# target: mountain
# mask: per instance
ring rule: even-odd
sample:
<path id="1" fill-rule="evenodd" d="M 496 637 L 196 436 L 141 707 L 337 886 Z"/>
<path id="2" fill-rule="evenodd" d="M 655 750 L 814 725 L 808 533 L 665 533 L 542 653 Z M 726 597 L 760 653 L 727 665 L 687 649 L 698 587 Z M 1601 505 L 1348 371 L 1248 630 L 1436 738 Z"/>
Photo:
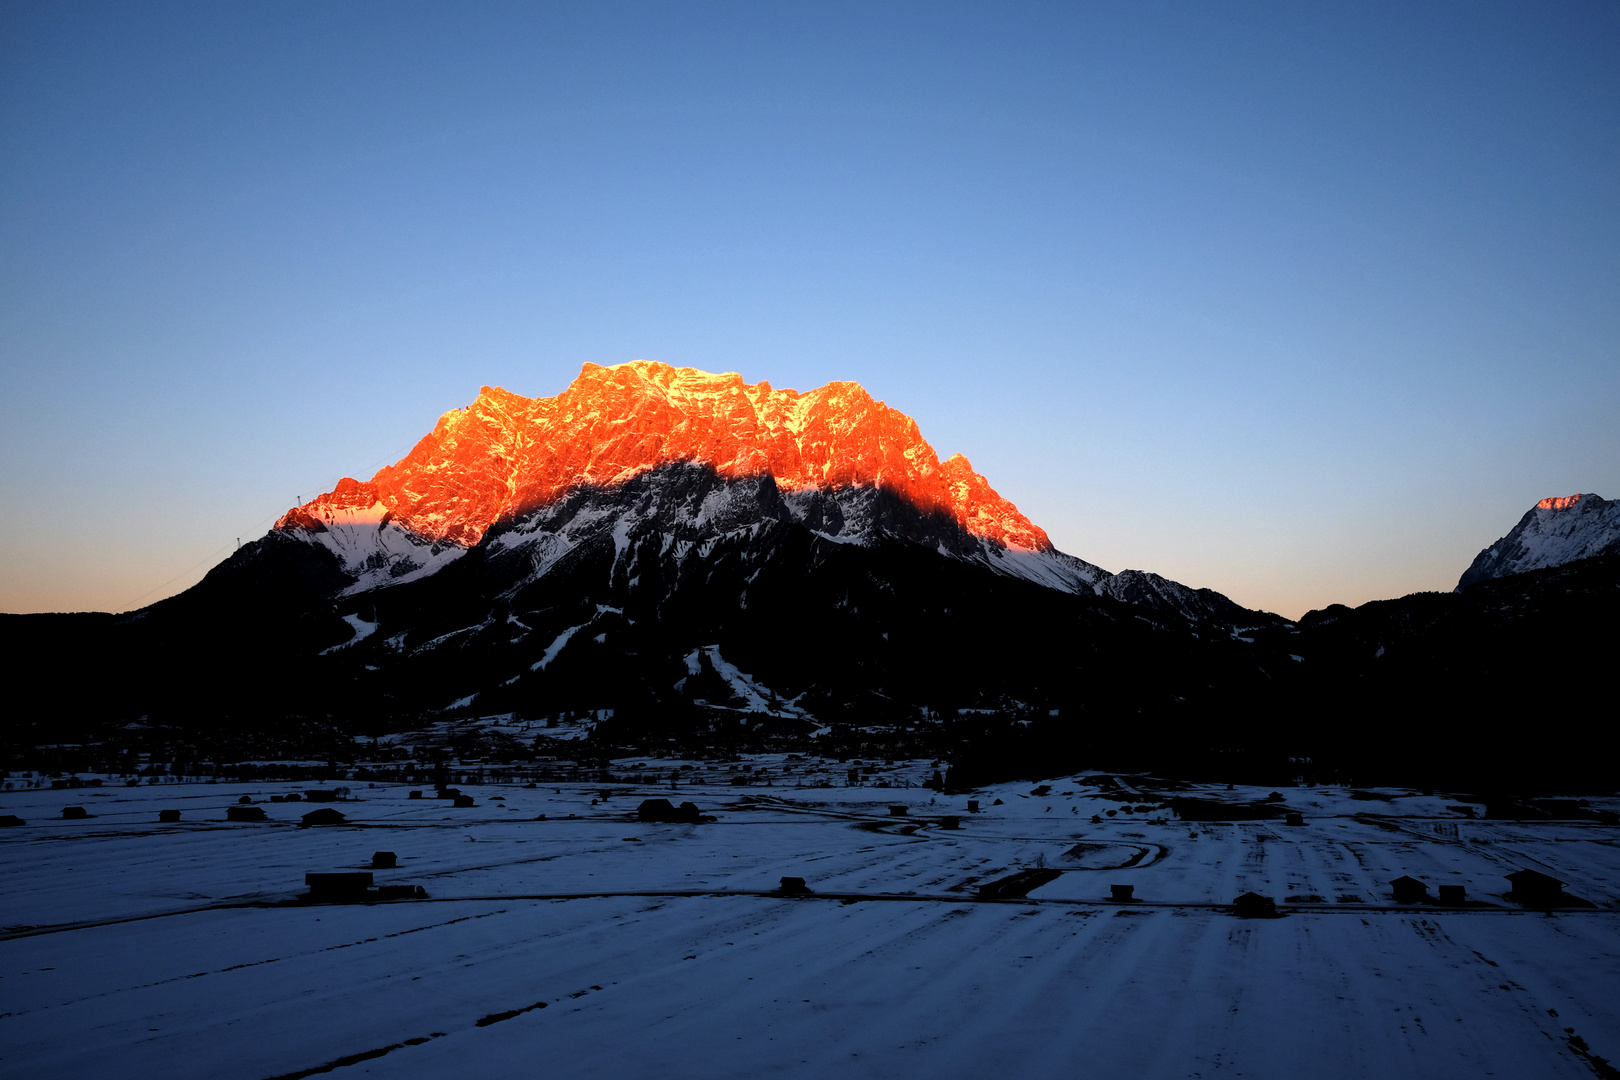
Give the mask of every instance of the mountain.
<path id="1" fill-rule="evenodd" d="M 1620 502 L 1606 500 L 1594 494 L 1577 494 L 1569 496 L 1544 498 L 1523 516 L 1509 533 L 1478 554 L 1460 579 L 1457 588 L 1461 590 L 1478 582 L 1560 565 L 1608 552 L 1620 551 Z"/>
<path id="2" fill-rule="evenodd" d="M 881 538 L 902 539 L 1003 574 L 1075 594 L 1089 593 L 1195 618 L 1251 622 L 1255 617 L 1224 597 L 1136 570 L 1117 575 L 1055 549 L 1047 535 L 994 490 L 960 453 L 941 462 L 911 417 L 875 400 L 858 384 L 839 381 L 806 393 L 746 383 L 739 376 L 637 361 L 609 368 L 587 363 L 574 383 L 554 398 L 528 398 L 486 386 L 470 406 L 446 413 L 405 458 L 363 482 L 346 477 L 331 491 L 287 512 L 274 527 L 281 534 L 330 551 L 348 580 L 346 596 L 433 575 L 487 538 L 501 553 L 523 553 L 537 579 L 579 547 L 653 527 L 673 543 L 696 544 L 768 521 L 793 522 L 830 541 L 870 546 Z M 702 485 L 702 499 L 692 499 L 692 466 L 711 470 L 718 483 Z"/>
<path id="3" fill-rule="evenodd" d="M 1464 589 L 1313 612 L 1296 624 L 1141 570 L 1112 573 L 1061 551 L 959 455 L 941 462 L 910 419 L 846 382 L 803 393 L 639 361 L 607 369 L 589 365 L 562 395 L 533 399 L 486 387 L 470 407 L 451 412 L 400 462 L 294 508 L 185 592 L 130 614 L 0 616 L 11 649 L 10 724 L 0 727 L 0 756 L 61 768 L 121 770 L 143 753 L 155 761 L 345 760 L 355 739 L 505 719 L 540 733 L 501 752 L 599 760 L 613 752 L 707 754 L 769 748 L 844 755 L 945 758 L 957 783 L 1091 766 L 1283 784 L 1301 776 L 1564 789 L 1591 780 L 1607 759 L 1585 752 L 1613 712 L 1614 690 L 1600 677 L 1619 642 L 1620 551 L 1477 582 Z M 1582 516 L 1612 505 L 1584 495 Z"/>
<path id="4" fill-rule="evenodd" d="M 533 399 L 486 387 L 471 406 L 447 413 L 407 457 L 364 482 L 350 479 L 288 513 L 184 593 L 130 614 L 8 618 L 21 665 L 18 713 L 34 719 L 12 733 L 33 743 L 77 740 L 106 724 L 177 725 L 205 742 L 231 732 L 335 728 L 380 735 L 448 718 L 508 715 L 556 726 L 559 735 L 707 745 L 781 737 L 926 742 L 947 721 L 1100 736 L 1108 721 L 1187 712 L 1221 688 L 1262 688 L 1265 663 L 1239 631 L 1282 620 L 1144 571 L 1109 572 L 1061 551 L 959 455 L 941 461 L 911 419 L 846 382 L 805 393 L 638 361 L 608 369 L 589 364 L 561 395 Z"/>

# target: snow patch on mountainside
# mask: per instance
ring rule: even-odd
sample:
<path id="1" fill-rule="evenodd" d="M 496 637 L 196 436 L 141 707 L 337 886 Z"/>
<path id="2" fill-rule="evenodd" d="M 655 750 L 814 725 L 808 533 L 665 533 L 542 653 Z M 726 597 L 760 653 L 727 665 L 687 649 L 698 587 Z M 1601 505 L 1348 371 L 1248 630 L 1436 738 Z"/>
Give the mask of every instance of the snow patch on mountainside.
<path id="1" fill-rule="evenodd" d="M 730 688 L 736 699 L 742 703 L 739 707 L 741 711 L 804 719 L 811 719 L 810 715 L 797 705 L 798 699 L 784 700 L 723 657 L 717 645 L 706 645 L 694 650 L 683 658 L 690 677 L 695 677 L 701 672 L 704 659 Z M 708 703 L 713 707 L 726 707 L 717 703 Z"/>
<path id="2" fill-rule="evenodd" d="M 1095 588 L 1096 594 L 1155 611 L 1173 613 L 1194 621 L 1205 620 L 1229 621 L 1241 617 L 1242 609 L 1221 594 L 1205 589 L 1197 590 L 1150 572 L 1128 569 L 1098 582 Z"/>
<path id="3" fill-rule="evenodd" d="M 577 487 L 558 500 L 494 527 L 482 538 L 490 557 L 522 560 L 515 587 L 535 583 L 586 547 L 611 544 L 609 582 L 624 578 L 634 589 L 642 577 L 638 564 L 648 540 L 656 537 L 660 555 L 680 567 L 693 558 L 709 560 L 720 547 L 755 541 L 770 527 L 795 523 L 825 542 L 866 547 L 885 542 L 911 543 L 1006 576 L 1075 595 L 1098 595 L 1196 620 L 1243 618 L 1242 609 L 1216 592 L 1192 589 L 1154 574 L 1131 570 L 1116 574 L 1049 546 L 1041 549 L 1006 544 L 970 531 L 951 515 L 923 510 L 877 485 L 781 491 L 770 477 L 726 478 L 702 462 L 682 462 L 648 470 L 621 485 Z M 350 504 L 316 503 L 284 528 L 284 534 L 331 550 L 354 580 L 345 596 L 434 574 L 467 550 L 452 540 L 431 542 L 403 528 L 357 487 Z"/>
<path id="4" fill-rule="evenodd" d="M 539 661 L 531 665 L 531 670 L 539 671 L 544 670 L 579 631 L 590 625 L 590 622 L 570 627 L 558 635 L 547 648 Z"/>
<path id="5" fill-rule="evenodd" d="M 1605 500 L 1593 493 L 1544 499 L 1524 515 L 1512 531 L 1478 554 L 1459 581 L 1458 591 L 1476 582 L 1556 566 L 1612 551 L 1620 551 L 1620 501 Z"/>
<path id="6" fill-rule="evenodd" d="M 366 639 L 378 629 L 380 622 L 367 622 L 358 614 L 343 615 L 343 619 L 354 629 L 355 635 L 348 640 L 321 651 L 322 656 L 356 644 Z"/>
<path id="7" fill-rule="evenodd" d="M 1028 580 L 1040 585 L 1077 595 L 1095 591 L 1099 583 L 1110 577 L 1107 571 L 1086 561 L 1056 550 L 1038 551 L 1013 547 L 1004 548 L 985 540 L 972 560 L 999 573 Z"/>
<path id="8" fill-rule="evenodd" d="M 775 522 L 796 522 L 828 542 L 869 547 L 886 539 L 924 544 L 945 556 L 980 565 L 999 573 L 1074 594 L 1090 594 L 1111 576 L 1103 568 L 1053 549 L 1039 550 L 1005 546 L 990 538 L 971 534 L 949 519 L 932 519 L 913 513 L 876 487 L 855 487 L 832 491 L 780 491 L 767 479 L 726 480 L 701 465 L 681 464 L 647 472 L 622 487 L 580 489 L 493 532 L 487 540 L 492 552 L 522 553 L 531 564 L 525 583 L 540 579 L 571 552 L 597 539 L 612 542 L 614 573 L 626 565 L 634 541 L 652 532 L 661 533 L 661 553 L 672 553 L 678 565 L 690 557 L 710 558 L 718 541 L 758 538 L 761 529 Z"/>
<path id="9" fill-rule="evenodd" d="M 383 503 L 375 502 L 368 506 L 319 505 L 303 514 L 294 526 L 281 528 L 283 535 L 314 546 L 323 547 L 335 554 L 343 570 L 355 580 L 343 593 L 348 596 L 386 585 L 397 584 L 429 576 L 464 554 L 467 549 L 451 541 L 432 541 L 396 523 Z"/>

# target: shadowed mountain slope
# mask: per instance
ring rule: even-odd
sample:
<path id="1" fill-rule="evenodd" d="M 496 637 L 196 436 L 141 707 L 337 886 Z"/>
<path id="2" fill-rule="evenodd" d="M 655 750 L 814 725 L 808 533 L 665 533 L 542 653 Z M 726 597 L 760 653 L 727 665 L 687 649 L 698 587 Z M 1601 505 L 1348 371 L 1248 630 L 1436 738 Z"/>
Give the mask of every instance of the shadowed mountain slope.
<path id="1" fill-rule="evenodd" d="M 909 419 L 845 383 L 804 394 L 643 362 L 611 369 L 589 368 L 557 399 L 527 399 L 487 389 L 472 407 L 447 415 L 411 455 L 364 484 L 352 480 L 295 510 L 184 593 L 134 613 L 1 617 L 16 663 L 8 753 L 52 743 L 108 747 L 130 725 L 181 732 L 198 753 L 264 758 L 294 731 L 377 736 L 447 719 L 502 715 L 575 723 L 587 756 L 617 746 L 691 751 L 782 744 L 951 759 L 959 782 L 1088 763 L 1282 783 L 1301 775 L 1500 785 L 1579 786 L 1608 767 L 1588 750 L 1615 706 L 1608 677 L 1620 622 L 1620 553 L 1477 582 L 1465 589 L 1311 613 L 1297 625 L 1139 570 L 1114 574 L 1061 552 L 958 457 L 941 464 Z M 1586 514 L 1614 505 L 1583 495 Z"/>

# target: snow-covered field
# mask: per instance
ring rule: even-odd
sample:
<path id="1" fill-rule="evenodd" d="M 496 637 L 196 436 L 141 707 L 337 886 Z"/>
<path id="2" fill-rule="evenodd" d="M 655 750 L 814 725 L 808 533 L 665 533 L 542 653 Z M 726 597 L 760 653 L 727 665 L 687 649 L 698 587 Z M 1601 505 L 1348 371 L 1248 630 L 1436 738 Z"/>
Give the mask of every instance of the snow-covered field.
<path id="1" fill-rule="evenodd" d="M 799 787 L 781 774 L 781 758 L 751 759 L 772 769 L 770 786 L 720 784 L 632 786 L 467 787 L 477 806 L 408 797 L 406 787 L 353 785 L 344 826 L 298 828 L 310 804 L 264 801 L 316 785 L 222 783 L 0 793 L 0 811 L 28 821 L 0 831 L 0 1064 L 6 1076 L 215 1078 L 308 1076 L 807 1077 L 1612 1077 L 1620 1044 L 1620 829 L 1589 820 L 1522 822 L 1464 819 L 1446 798 L 1387 791 L 1373 800 L 1330 787 L 1286 788 L 1283 800 L 1306 824 L 1177 822 L 1148 781 L 1060 778 L 975 792 L 982 812 L 921 787 Z M 373 851 L 395 851 L 400 865 L 375 880 L 424 886 L 429 899 L 342 906 L 299 903 L 305 872 L 368 868 Z M 1527 867 L 1555 875 L 1590 906 L 1530 912 L 1506 900 L 1504 874 Z M 1394 903 L 1388 882 L 1401 875 L 1467 888 L 1469 907 Z M 695 802 L 716 821 L 698 825 L 640 824 L 634 809 L 648 795 Z M 1021 900 L 980 900 L 978 886 L 1031 867 L 1062 872 Z M 1223 907 L 1247 889 L 1276 898 L 1284 918 L 1239 920 Z M 248 794 L 270 820 L 227 824 L 226 809 Z M 1220 787 L 1179 793 L 1256 802 L 1267 792 Z M 782 877 L 804 877 L 812 896 L 777 895 Z M 877 777 L 918 784 L 931 770 L 918 766 Z M 1113 884 L 1133 885 L 1136 903 L 1110 901 Z M 65 805 L 84 805 L 93 818 L 62 820 Z M 179 823 L 158 824 L 161 809 L 180 809 Z"/>

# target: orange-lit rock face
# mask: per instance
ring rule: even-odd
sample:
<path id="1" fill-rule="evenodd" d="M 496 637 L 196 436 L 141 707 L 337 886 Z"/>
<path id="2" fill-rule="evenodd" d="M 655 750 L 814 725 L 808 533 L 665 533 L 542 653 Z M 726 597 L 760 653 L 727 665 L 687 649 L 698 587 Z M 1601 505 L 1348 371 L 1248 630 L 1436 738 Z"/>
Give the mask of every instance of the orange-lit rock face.
<path id="1" fill-rule="evenodd" d="M 553 398 L 527 398 L 485 386 L 472 406 L 447 413 L 404 459 L 379 471 L 368 484 L 345 478 L 335 489 L 284 515 L 277 528 L 315 527 L 321 521 L 394 521 L 427 539 L 471 546 L 496 522 L 550 504 L 577 485 L 611 486 L 664 463 L 700 460 L 733 480 L 770 473 L 782 490 L 876 485 L 896 492 L 923 509 L 948 511 L 970 532 L 1010 547 L 1050 551 L 1048 537 L 995 492 L 961 454 L 941 463 L 910 417 L 875 400 L 855 382 L 836 382 L 804 394 L 744 382 L 738 373 L 716 374 L 645 361 L 605 368 L 590 363 L 564 392 Z"/>
<path id="2" fill-rule="evenodd" d="M 1584 496 L 1580 494 L 1570 496 L 1545 498 L 1536 504 L 1536 509 L 1546 509 L 1561 510 L 1570 508 L 1579 502 Z"/>

